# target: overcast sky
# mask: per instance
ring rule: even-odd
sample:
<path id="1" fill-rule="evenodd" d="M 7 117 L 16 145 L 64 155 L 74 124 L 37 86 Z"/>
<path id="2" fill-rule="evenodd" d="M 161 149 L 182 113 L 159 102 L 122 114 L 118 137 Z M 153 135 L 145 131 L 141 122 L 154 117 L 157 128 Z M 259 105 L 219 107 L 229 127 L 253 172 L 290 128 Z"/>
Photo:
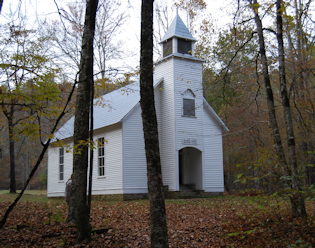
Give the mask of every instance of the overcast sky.
<path id="1" fill-rule="evenodd" d="M 141 0 L 123 0 L 121 8 L 125 11 L 128 16 L 127 22 L 122 29 L 117 39 L 122 40 L 124 49 L 128 54 L 132 54 L 134 55 L 124 62 L 131 67 L 135 67 L 139 64 L 140 38 L 140 24 L 141 4 Z M 0 24 L 7 22 L 4 18 L 5 14 L 9 12 L 10 6 L 13 11 L 17 5 L 22 3 L 22 8 L 27 8 L 27 15 L 32 19 L 42 19 L 46 18 L 49 19 L 53 18 L 58 19 L 56 3 L 52 0 L 4 0 L 2 11 L 0 18 Z M 209 17 L 214 21 L 217 28 L 224 26 L 230 20 L 227 15 L 227 4 L 231 0 L 206 0 L 207 4 L 207 9 L 202 13 L 202 18 Z M 159 2 L 165 5 L 168 5 L 169 16 L 171 20 L 176 16 L 176 9 L 173 5 L 173 1 L 169 0 L 157 0 L 154 2 Z M 59 7 L 65 6 L 67 3 L 74 2 L 70 0 L 66 1 L 60 0 L 55 0 Z M 186 13 L 179 11 L 180 16 L 186 25 L 187 23 Z M 195 38 L 199 37 L 194 33 Z M 158 59 L 156 55 L 154 59 Z"/>

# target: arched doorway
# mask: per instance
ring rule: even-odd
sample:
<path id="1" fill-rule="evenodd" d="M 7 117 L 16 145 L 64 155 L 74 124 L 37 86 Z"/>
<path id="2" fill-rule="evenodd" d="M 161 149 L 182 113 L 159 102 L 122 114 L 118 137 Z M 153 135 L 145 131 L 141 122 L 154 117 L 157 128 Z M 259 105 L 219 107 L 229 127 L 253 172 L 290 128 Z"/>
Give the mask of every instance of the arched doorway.
<path id="1" fill-rule="evenodd" d="M 180 150 L 179 151 L 179 184 L 180 188 L 186 187 L 190 187 L 197 190 L 203 190 L 202 166 L 202 152 L 199 150 L 195 148 L 191 147 L 186 147 Z"/>

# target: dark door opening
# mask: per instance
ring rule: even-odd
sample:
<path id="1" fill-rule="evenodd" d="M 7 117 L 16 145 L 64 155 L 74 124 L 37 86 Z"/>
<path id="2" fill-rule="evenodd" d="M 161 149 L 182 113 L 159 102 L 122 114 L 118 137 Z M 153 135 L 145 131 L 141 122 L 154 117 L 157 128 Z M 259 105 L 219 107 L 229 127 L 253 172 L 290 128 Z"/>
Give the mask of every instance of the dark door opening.
<path id="1" fill-rule="evenodd" d="M 193 147 L 186 147 L 178 151 L 178 157 L 179 155 L 178 162 L 178 169 L 179 167 L 178 176 L 180 190 L 187 188 L 190 188 L 198 190 L 203 190 L 202 164 L 202 152 L 199 150 Z"/>

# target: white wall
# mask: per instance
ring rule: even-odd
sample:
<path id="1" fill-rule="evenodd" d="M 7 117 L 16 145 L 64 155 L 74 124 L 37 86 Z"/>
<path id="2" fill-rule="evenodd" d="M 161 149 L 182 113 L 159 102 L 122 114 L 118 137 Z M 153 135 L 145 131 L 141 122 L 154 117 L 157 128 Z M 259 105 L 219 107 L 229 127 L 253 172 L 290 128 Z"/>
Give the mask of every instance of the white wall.
<path id="1" fill-rule="evenodd" d="M 145 150 L 143 131 L 140 103 L 138 103 L 134 109 L 124 118 L 123 125 L 123 157 L 124 165 L 123 169 L 124 173 L 123 178 L 123 183 L 124 193 L 147 193 L 147 172 Z"/>
<path id="2" fill-rule="evenodd" d="M 105 137 L 106 142 L 105 145 L 105 176 L 101 178 L 98 174 L 98 155 L 97 148 L 94 152 L 94 168 L 93 173 L 92 194 L 98 195 L 102 192 L 109 191 L 105 193 L 112 194 L 118 194 L 122 193 L 123 182 L 122 175 L 122 123 L 117 124 L 113 125 L 94 131 L 94 138 L 95 142 L 98 138 Z"/>
<path id="3" fill-rule="evenodd" d="M 94 131 L 94 141 L 103 136 L 108 141 L 105 144 L 105 177 L 98 177 L 98 153 L 97 149 L 94 150 L 93 171 L 92 194 L 96 195 L 101 194 L 122 194 L 122 129 L 122 124 L 120 123 Z M 58 180 L 59 176 L 59 147 L 55 148 L 51 146 L 48 151 L 48 180 L 47 193 L 48 197 L 59 196 L 64 196 L 65 183 L 70 177 L 72 173 L 73 161 L 73 152 L 67 153 L 65 151 L 64 162 L 65 171 L 64 178 L 65 180 L 61 182 Z M 68 142 L 67 144 L 72 146 L 72 143 Z"/>
<path id="4" fill-rule="evenodd" d="M 176 69 L 175 74 L 175 106 L 176 128 L 176 150 L 179 150 L 184 147 L 187 146 L 195 147 L 202 151 L 203 147 L 202 111 L 203 101 L 202 74 L 202 63 L 191 60 L 185 60 L 177 57 L 174 61 L 174 65 Z M 183 116 L 183 98 L 194 99 L 195 101 L 195 117 L 189 117 Z M 183 144 L 183 139 L 196 139 L 197 143 L 196 145 L 190 144 Z M 192 94 L 188 89 L 189 89 L 195 94 L 194 98 Z"/>
<path id="5" fill-rule="evenodd" d="M 224 192 L 223 164 L 223 158 L 222 137 L 222 133 L 221 128 L 218 123 L 216 123 L 212 117 L 210 112 L 208 111 L 206 106 L 204 106 L 204 114 L 203 119 L 204 131 L 204 162 L 205 188 L 205 192 Z"/>
<path id="6" fill-rule="evenodd" d="M 159 100 L 161 108 L 161 118 L 158 117 L 158 126 L 160 142 L 160 150 L 161 158 L 162 174 L 163 184 L 168 185 L 170 190 L 176 190 L 176 178 L 178 177 L 176 169 L 176 163 L 175 140 L 175 125 L 174 92 L 174 75 L 173 71 L 174 65 L 174 60 L 170 58 L 155 66 L 155 78 L 157 79 L 164 78 L 163 82 L 160 85 L 160 98 Z"/>
<path id="7" fill-rule="evenodd" d="M 59 147 L 56 147 L 50 146 L 48 150 L 48 154 L 47 183 L 47 193 L 48 197 L 57 196 L 64 196 L 65 188 L 65 183 L 70 177 L 72 173 L 72 169 L 73 159 L 72 153 L 66 153 L 66 148 L 65 146 L 64 157 L 64 180 L 62 181 L 59 180 Z M 68 142 L 67 141 L 66 146 L 70 145 L 72 148 L 72 143 Z"/>

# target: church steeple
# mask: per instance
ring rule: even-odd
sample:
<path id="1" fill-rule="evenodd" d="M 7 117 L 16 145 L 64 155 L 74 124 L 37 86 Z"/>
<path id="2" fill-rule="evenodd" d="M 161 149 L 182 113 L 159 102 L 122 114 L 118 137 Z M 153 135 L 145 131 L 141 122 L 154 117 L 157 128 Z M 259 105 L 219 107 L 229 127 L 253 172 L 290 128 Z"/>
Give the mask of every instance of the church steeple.
<path id="1" fill-rule="evenodd" d="M 170 56 L 168 55 L 175 54 L 179 54 L 190 55 L 194 56 L 194 42 L 196 42 L 196 40 L 189 31 L 188 29 L 181 19 L 178 14 L 177 14 L 166 33 L 160 43 L 163 47 L 163 57 Z"/>

